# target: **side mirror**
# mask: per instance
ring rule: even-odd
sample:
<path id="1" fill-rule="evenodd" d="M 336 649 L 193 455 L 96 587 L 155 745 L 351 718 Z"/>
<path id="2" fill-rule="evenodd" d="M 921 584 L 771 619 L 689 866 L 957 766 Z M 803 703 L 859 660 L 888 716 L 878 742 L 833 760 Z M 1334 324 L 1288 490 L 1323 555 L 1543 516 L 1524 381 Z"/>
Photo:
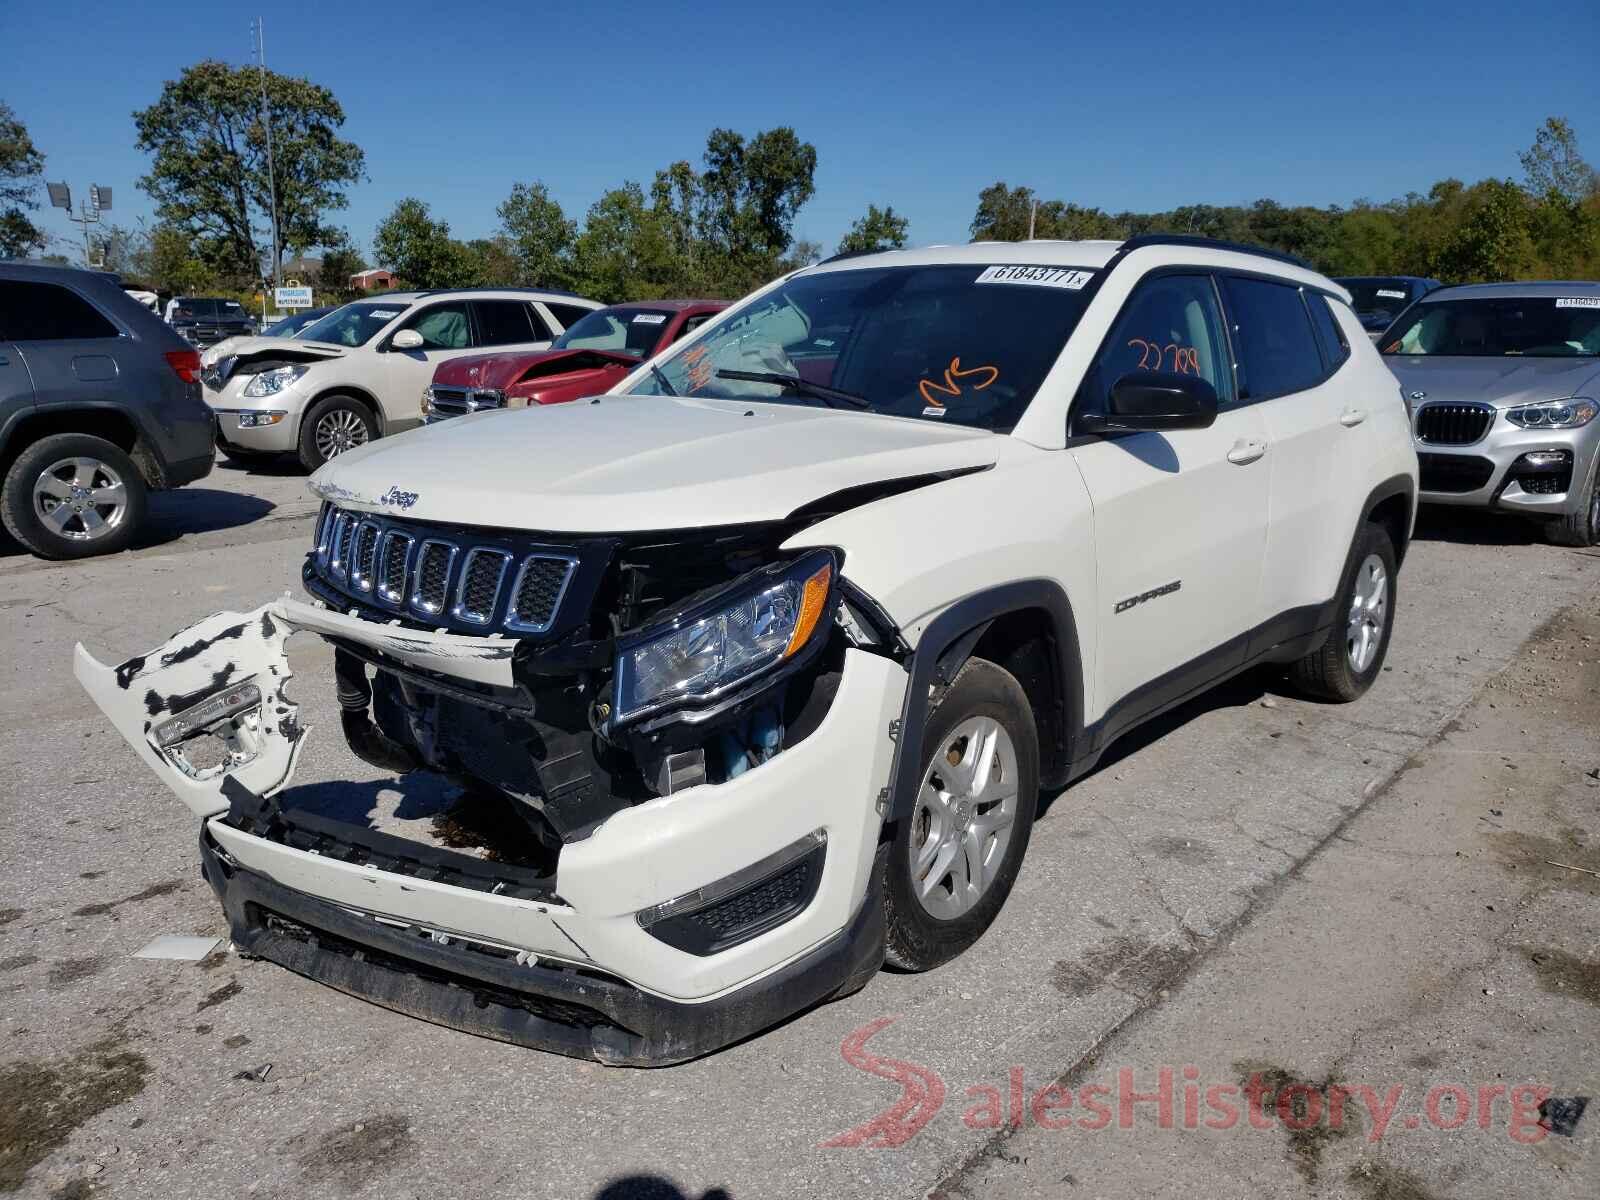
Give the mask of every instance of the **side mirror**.
<path id="1" fill-rule="evenodd" d="M 424 338 L 417 330 L 408 328 L 397 331 L 390 340 L 390 346 L 397 350 L 413 350 L 421 348 L 424 344 Z"/>
<path id="2" fill-rule="evenodd" d="M 1079 416 L 1077 426 L 1085 433 L 1160 432 L 1206 428 L 1214 424 L 1218 411 L 1218 402 L 1214 387 L 1199 377 L 1165 372 L 1139 371 L 1123 376 L 1110 390 L 1107 414 L 1086 413 Z"/>

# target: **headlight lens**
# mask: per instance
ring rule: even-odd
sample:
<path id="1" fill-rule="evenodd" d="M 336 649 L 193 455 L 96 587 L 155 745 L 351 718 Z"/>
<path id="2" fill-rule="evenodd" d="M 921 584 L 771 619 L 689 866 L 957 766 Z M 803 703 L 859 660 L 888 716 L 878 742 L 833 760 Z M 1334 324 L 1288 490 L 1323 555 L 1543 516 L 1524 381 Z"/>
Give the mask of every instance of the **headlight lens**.
<path id="1" fill-rule="evenodd" d="M 278 394 L 290 386 L 304 375 L 308 369 L 308 364 L 293 364 L 272 369 L 255 375 L 243 390 L 242 396 L 258 398 Z"/>
<path id="2" fill-rule="evenodd" d="M 1569 400 L 1549 401 L 1508 410 L 1506 416 L 1510 422 L 1524 428 L 1543 428 L 1568 429 L 1581 427 L 1593 420 L 1597 412 L 1597 404 L 1592 400 L 1581 397 Z"/>
<path id="3" fill-rule="evenodd" d="M 709 699 L 751 676 L 790 659 L 808 645 L 821 627 L 833 592 L 834 561 L 831 553 L 819 550 L 787 566 L 770 571 L 740 592 L 726 593 L 683 615 L 673 626 L 645 633 L 621 647 L 616 665 L 615 720 L 622 721 L 685 699 Z"/>

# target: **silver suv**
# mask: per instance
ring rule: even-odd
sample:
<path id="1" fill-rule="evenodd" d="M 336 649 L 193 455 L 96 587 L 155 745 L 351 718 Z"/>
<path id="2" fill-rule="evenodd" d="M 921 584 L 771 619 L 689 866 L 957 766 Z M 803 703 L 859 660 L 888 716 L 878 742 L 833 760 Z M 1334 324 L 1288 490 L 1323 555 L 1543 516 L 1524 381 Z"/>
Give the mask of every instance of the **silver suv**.
<path id="1" fill-rule="evenodd" d="M 1383 336 L 1380 349 L 1399 380 L 1413 414 L 1413 431 L 1420 464 L 1421 501 L 1441 504 L 1480 506 L 1543 520 L 1551 541 L 1586 547 L 1600 541 L 1600 420 L 1600 282 L 1542 282 L 1471 285 L 1438 289 L 1411 307 Z"/>

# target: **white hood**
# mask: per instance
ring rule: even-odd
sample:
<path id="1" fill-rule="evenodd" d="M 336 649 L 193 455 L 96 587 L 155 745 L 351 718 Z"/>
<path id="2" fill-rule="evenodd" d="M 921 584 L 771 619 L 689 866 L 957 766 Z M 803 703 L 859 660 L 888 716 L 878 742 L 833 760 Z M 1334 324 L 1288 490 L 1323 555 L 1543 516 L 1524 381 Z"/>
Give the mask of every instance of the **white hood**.
<path id="1" fill-rule="evenodd" d="M 476 414 L 421 428 L 345 453 L 320 469 L 309 482 L 314 493 L 348 507 L 446 523 L 570 533 L 644 531 L 733 524 L 782 518 L 809 502 L 850 487 L 932 473 L 987 466 L 1017 447 L 1013 439 L 985 431 L 922 420 L 783 404 L 610 394 L 595 401 Z"/>
<path id="2" fill-rule="evenodd" d="M 239 357 L 265 352 L 277 354 L 286 352 L 292 357 L 302 360 L 312 358 L 336 358 L 345 356 L 350 348 L 330 343 L 310 342 L 295 338 L 253 336 L 227 338 L 208 348 L 202 355 L 203 364 L 208 365 L 226 356 Z"/>

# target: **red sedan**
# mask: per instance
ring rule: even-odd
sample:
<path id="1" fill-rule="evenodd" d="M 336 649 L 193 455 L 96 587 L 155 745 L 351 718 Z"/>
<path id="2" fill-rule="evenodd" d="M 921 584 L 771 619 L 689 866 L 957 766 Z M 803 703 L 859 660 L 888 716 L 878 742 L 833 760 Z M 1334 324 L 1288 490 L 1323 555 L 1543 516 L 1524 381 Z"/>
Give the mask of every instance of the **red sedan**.
<path id="1" fill-rule="evenodd" d="M 604 393 L 643 361 L 694 330 L 730 303 L 710 300 L 657 300 L 619 304 L 592 312 L 568 328 L 547 351 L 493 353 L 450 359 L 440 364 L 423 399 L 423 414 L 429 423 L 476 411 L 560 403 Z"/>

